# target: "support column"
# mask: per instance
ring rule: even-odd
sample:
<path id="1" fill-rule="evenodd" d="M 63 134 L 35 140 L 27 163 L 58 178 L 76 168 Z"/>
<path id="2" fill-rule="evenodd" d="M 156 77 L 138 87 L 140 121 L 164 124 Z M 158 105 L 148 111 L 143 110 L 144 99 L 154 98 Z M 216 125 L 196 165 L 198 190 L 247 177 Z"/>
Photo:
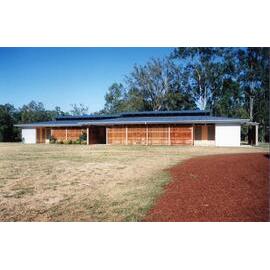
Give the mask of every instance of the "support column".
<path id="1" fill-rule="evenodd" d="M 66 130 L 66 141 L 68 137 L 67 132 L 67 127 Z"/>
<path id="2" fill-rule="evenodd" d="M 108 143 L 108 128 L 106 126 L 106 146 Z"/>
<path id="3" fill-rule="evenodd" d="M 89 145 L 89 127 L 87 127 L 87 145 Z"/>
<path id="4" fill-rule="evenodd" d="M 255 146 L 259 145 L 258 144 L 258 124 L 256 124 L 255 129 Z"/>

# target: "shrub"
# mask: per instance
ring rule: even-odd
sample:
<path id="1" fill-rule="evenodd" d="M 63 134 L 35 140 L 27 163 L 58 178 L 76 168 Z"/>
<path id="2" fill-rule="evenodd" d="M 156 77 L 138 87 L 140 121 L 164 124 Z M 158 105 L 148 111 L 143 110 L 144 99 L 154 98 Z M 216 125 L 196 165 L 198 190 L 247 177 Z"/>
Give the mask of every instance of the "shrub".
<path id="1" fill-rule="evenodd" d="M 73 143 L 72 140 L 68 140 L 68 144 L 72 144 Z"/>
<path id="2" fill-rule="evenodd" d="M 82 141 L 86 141 L 87 139 L 87 134 L 84 130 L 84 133 L 83 131 L 79 138 L 81 142 Z"/>
<path id="3" fill-rule="evenodd" d="M 77 144 L 81 144 L 81 140 L 79 139 L 74 142 Z"/>
<path id="4" fill-rule="evenodd" d="M 57 144 L 63 144 L 63 141 L 61 140 L 57 140 Z"/>
<path id="5" fill-rule="evenodd" d="M 86 145 L 88 143 L 85 141 L 81 141 L 82 146 L 83 145 Z"/>
<path id="6" fill-rule="evenodd" d="M 49 138 L 49 142 L 53 144 L 57 142 L 55 141 L 57 141 L 55 137 L 51 136 Z"/>

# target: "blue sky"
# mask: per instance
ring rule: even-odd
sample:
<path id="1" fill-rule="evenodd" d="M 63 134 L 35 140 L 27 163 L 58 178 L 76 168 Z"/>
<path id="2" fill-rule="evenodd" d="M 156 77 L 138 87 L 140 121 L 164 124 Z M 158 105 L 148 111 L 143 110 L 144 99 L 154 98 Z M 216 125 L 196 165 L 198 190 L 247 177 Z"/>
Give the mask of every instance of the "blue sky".
<path id="1" fill-rule="evenodd" d="M 123 81 L 124 76 L 130 72 L 135 64 L 144 64 L 152 57 L 163 57 L 169 54 L 173 48 L 0 48 L 0 104 L 10 103 L 18 107 L 28 103 L 32 100 L 43 102 L 46 108 L 52 109 L 56 106 L 60 106 L 65 112 L 71 109 L 70 104 L 75 103 L 83 103 L 89 107 L 89 112 L 93 112 L 103 108 L 104 102 L 104 96 L 108 88 L 112 83 Z"/>

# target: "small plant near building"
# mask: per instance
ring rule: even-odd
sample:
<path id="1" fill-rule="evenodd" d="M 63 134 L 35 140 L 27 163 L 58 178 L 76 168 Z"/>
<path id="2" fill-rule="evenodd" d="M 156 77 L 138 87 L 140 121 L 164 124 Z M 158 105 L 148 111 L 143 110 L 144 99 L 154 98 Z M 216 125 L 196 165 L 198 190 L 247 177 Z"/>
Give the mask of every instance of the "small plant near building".
<path id="1" fill-rule="evenodd" d="M 55 144 L 57 140 L 55 140 L 57 139 L 52 136 L 50 136 L 49 139 L 49 143 L 51 144 Z"/>
<path id="2" fill-rule="evenodd" d="M 83 134 L 81 134 L 79 139 L 81 140 L 79 141 L 86 141 L 87 139 L 87 134 L 84 130 L 82 133 Z"/>

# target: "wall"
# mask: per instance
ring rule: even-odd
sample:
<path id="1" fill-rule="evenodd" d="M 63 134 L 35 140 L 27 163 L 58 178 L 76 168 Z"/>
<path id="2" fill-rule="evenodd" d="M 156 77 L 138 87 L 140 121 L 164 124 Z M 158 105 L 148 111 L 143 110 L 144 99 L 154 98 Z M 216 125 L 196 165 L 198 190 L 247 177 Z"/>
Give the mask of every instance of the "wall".
<path id="1" fill-rule="evenodd" d="M 236 125 L 230 124 L 216 124 L 215 132 L 216 136 L 216 146 L 240 146 L 240 139 L 241 129 L 239 124 L 234 124 Z"/>
<path id="2" fill-rule="evenodd" d="M 31 128 L 27 129 L 28 128 L 23 128 L 22 131 L 22 139 L 24 143 L 29 144 L 35 144 L 36 142 L 36 130 L 35 128 Z"/>

